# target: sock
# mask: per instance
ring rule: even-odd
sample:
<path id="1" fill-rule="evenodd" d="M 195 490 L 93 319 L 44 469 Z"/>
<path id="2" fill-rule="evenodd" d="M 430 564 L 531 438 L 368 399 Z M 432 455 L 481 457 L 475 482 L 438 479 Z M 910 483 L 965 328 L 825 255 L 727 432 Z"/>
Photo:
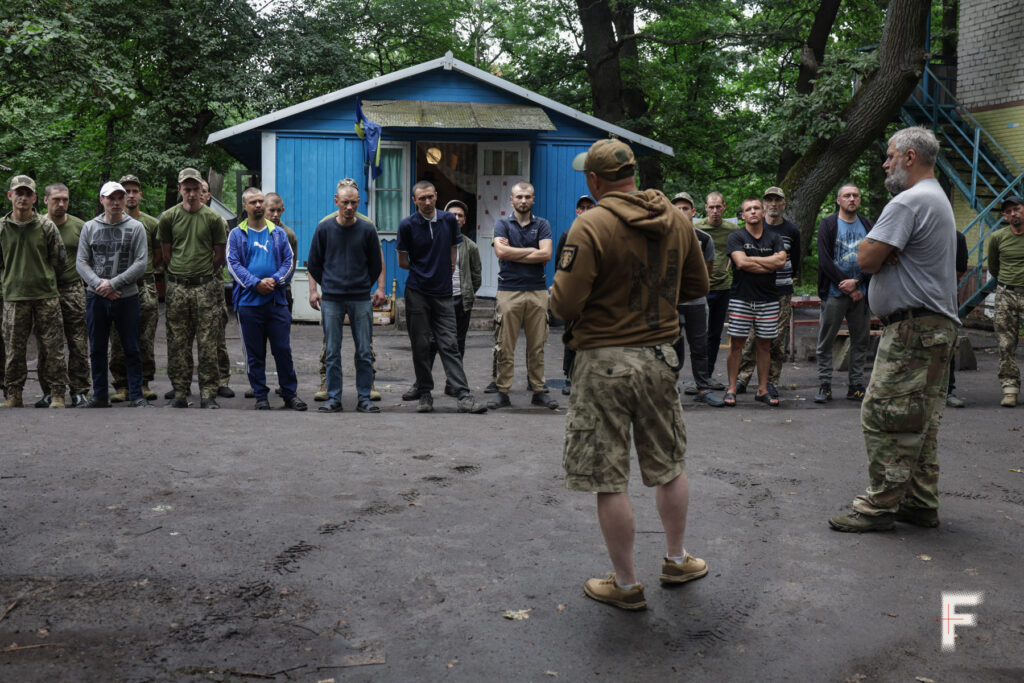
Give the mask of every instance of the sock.
<path id="1" fill-rule="evenodd" d="M 666 556 L 666 560 L 667 559 L 677 564 L 682 564 L 685 560 L 687 554 L 684 547 L 682 554 L 679 556 Z"/>
<path id="2" fill-rule="evenodd" d="M 625 585 L 620 584 L 616 578 L 615 585 L 619 588 L 623 590 L 630 590 L 638 586 L 640 583 L 636 583 Z"/>

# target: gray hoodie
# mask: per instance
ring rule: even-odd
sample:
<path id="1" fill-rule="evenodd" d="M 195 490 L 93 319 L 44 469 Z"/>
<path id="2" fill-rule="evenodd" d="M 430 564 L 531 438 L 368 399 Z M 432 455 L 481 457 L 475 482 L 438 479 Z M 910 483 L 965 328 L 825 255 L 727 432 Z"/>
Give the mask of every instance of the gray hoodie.
<path id="1" fill-rule="evenodd" d="M 106 223 L 104 215 L 100 215 L 84 224 L 80 235 L 76 263 L 76 269 L 86 284 L 89 291 L 95 293 L 100 282 L 105 279 L 125 297 L 138 295 L 137 281 L 145 274 L 148 256 L 146 230 L 142 223 L 125 214 L 122 220 L 115 224 Z"/>

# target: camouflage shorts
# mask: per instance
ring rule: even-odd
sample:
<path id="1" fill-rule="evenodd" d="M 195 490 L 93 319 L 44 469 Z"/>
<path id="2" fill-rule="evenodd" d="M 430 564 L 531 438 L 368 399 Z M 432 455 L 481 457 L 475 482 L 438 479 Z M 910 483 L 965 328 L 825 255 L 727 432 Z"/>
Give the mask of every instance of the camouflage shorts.
<path id="1" fill-rule="evenodd" d="M 627 489 L 630 470 L 630 431 L 632 427 L 643 483 L 647 486 L 656 486 L 668 483 L 683 473 L 686 442 L 685 426 L 676 386 L 678 374 L 649 347 L 607 347 L 577 351 L 572 372 L 572 391 L 566 423 L 563 463 L 566 473 L 565 484 L 568 489 L 596 492 L 623 492 Z M 678 359 L 670 344 L 663 344 L 661 348 L 670 364 L 677 365 Z"/>

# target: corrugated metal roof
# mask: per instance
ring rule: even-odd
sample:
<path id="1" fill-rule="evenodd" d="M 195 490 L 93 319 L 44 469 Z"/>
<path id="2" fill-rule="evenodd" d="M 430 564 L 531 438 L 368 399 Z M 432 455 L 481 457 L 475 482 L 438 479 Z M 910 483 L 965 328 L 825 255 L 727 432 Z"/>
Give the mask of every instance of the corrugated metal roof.
<path id="1" fill-rule="evenodd" d="M 413 100 L 363 100 L 362 105 L 363 112 L 368 119 L 386 128 L 496 129 L 503 130 L 556 130 L 554 125 L 541 107 L 528 105 L 469 102 L 456 102 Z"/>

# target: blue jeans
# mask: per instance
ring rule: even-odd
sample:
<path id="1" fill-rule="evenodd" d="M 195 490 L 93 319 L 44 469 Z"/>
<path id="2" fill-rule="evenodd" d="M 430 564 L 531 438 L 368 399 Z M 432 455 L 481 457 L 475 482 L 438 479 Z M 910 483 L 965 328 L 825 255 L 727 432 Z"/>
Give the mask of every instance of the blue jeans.
<path id="1" fill-rule="evenodd" d="M 355 346 L 356 386 L 359 402 L 368 401 L 373 380 L 373 372 L 371 346 L 372 334 L 372 306 L 369 297 L 361 300 L 330 301 L 325 299 L 321 301 L 321 308 L 325 339 L 325 347 L 326 381 L 329 400 L 340 402 L 342 390 L 341 349 L 344 317 L 348 314 Z"/>
<path id="2" fill-rule="evenodd" d="M 125 359 L 129 401 L 142 398 L 142 364 L 139 343 L 140 302 L 138 296 L 124 297 L 114 301 L 87 291 L 86 300 L 86 319 L 90 342 L 90 359 L 94 399 L 103 402 L 109 400 L 108 377 L 108 347 L 111 325 L 116 325 L 124 353 Z"/>

